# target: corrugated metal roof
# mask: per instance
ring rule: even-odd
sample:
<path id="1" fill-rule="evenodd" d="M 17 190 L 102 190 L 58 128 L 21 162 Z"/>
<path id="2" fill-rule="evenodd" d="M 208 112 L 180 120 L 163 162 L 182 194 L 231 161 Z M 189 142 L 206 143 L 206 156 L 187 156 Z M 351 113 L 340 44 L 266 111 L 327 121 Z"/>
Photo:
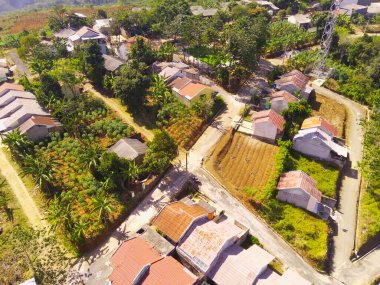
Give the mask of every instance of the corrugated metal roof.
<path id="1" fill-rule="evenodd" d="M 4 82 L 1 86 L 0 84 L 0 96 L 5 95 L 3 94 L 10 90 L 15 90 L 24 91 L 24 87 L 23 86 L 18 84 Z"/>
<path id="2" fill-rule="evenodd" d="M 180 238 L 184 235 L 186 231 L 193 223 L 197 218 L 204 216 L 208 214 L 207 210 L 197 204 L 193 205 L 188 205 L 182 202 L 183 201 L 179 201 L 166 205 L 162 210 L 152 221 L 152 225 L 155 227 L 161 232 L 170 238 L 174 242 L 179 242 Z"/>
<path id="3" fill-rule="evenodd" d="M 125 138 L 121 139 L 109 148 L 108 151 L 116 153 L 120 158 L 124 158 L 129 160 L 133 160 L 137 158 L 140 155 L 145 154 L 148 148 L 145 144 L 136 139 L 132 139 Z"/>
<path id="4" fill-rule="evenodd" d="M 102 56 L 104 59 L 104 66 L 106 70 L 113 72 L 119 68 L 121 66 L 127 64 L 122 60 L 117 58 L 109 55 L 103 54 Z"/>
<path id="5" fill-rule="evenodd" d="M 17 98 L 32 99 L 36 100 L 36 98 L 32 93 L 24 91 L 14 90 L 9 90 L 7 93 L 0 97 L 0 107 L 3 107 L 11 102 Z"/>
<path id="6" fill-rule="evenodd" d="M 285 101 L 289 103 L 290 102 L 298 102 L 299 100 L 299 99 L 290 93 L 284 90 L 280 91 L 278 91 L 270 95 L 271 101 L 285 100 Z"/>
<path id="7" fill-rule="evenodd" d="M 256 281 L 260 274 L 268 265 L 268 264 L 274 260 L 274 256 L 273 256 L 255 244 L 246 250 L 237 245 L 232 245 L 223 252 L 209 276 L 215 282 L 219 285 L 252 285 Z"/>

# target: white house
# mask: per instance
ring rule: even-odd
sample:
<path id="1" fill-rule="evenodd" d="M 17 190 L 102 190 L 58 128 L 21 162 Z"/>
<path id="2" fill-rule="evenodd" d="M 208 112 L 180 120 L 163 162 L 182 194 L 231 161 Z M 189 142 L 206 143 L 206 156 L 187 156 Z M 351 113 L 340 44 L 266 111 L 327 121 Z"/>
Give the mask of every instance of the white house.
<path id="1" fill-rule="evenodd" d="M 107 52 L 106 41 L 106 36 L 88 27 L 84 26 L 80 30 L 76 31 L 73 35 L 69 36 L 67 46 L 68 51 L 72 51 L 78 46 L 85 42 L 92 41 L 96 42 L 100 47 L 102 53 L 106 53 Z"/>
<path id="2" fill-rule="evenodd" d="M 283 111 L 288 109 L 289 102 L 290 103 L 295 103 L 299 102 L 299 99 L 288 92 L 284 90 L 280 91 L 270 94 L 270 97 L 271 109 L 278 113 L 282 113 Z"/>
<path id="3" fill-rule="evenodd" d="M 261 111 L 253 114 L 252 116 L 253 124 L 253 135 L 257 137 L 274 143 L 276 139 L 282 135 L 284 128 L 285 121 L 283 117 L 274 111 L 275 110 L 270 109 L 270 110 Z"/>
<path id="4" fill-rule="evenodd" d="M 99 19 L 95 20 L 95 25 L 94 23 L 93 30 L 94 30 L 100 33 L 107 34 L 109 34 L 111 30 L 111 23 L 112 19 Z"/>
<path id="5" fill-rule="evenodd" d="M 306 155 L 310 156 L 314 158 L 331 162 L 341 167 L 343 166 L 348 156 L 348 152 L 347 148 L 341 142 L 331 135 L 323 130 L 319 128 L 310 128 L 308 129 L 304 129 L 299 131 L 297 135 L 294 136 L 293 141 L 293 149 L 294 149 Z"/>
<path id="6" fill-rule="evenodd" d="M 322 205 L 321 204 L 322 193 L 317 189 L 316 183 L 311 177 L 301 170 L 287 172 L 281 175 L 277 186 L 278 192 L 277 199 L 292 204 L 296 206 L 307 210 L 313 213 L 318 214 Z"/>
<path id="7" fill-rule="evenodd" d="M 281 76 L 280 77 L 279 79 L 275 81 L 275 88 L 279 90 L 283 90 L 287 91 L 292 94 L 295 94 L 296 92 L 300 92 L 302 97 L 307 101 L 313 89 L 309 84 L 309 78 L 301 72 L 297 70 L 294 70 Z"/>

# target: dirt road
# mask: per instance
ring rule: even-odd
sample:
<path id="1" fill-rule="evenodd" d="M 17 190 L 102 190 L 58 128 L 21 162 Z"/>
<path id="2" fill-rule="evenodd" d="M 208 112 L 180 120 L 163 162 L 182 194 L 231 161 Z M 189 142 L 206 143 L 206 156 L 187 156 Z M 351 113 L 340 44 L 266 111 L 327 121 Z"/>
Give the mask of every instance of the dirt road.
<path id="1" fill-rule="evenodd" d="M 115 98 L 109 98 L 103 95 L 96 90 L 94 88 L 92 84 L 88 83 L 87 82 L 84 86 L 84 90 L 89 92 L 93 94 L 95 97 L 100 99 L 112 110 L 127 124 L 133 127 L 136 131 L 137 132 L 143 134 L 147 139 L 151 141 L 153 139 L 154 135 L 152 131 L 147 129 L 146 127 L 141 125 L 136 122 L 130 114 L 126 111 L 126 107 L 122 106 Z"/>
<path id="2" fill-rule="evenodd" d="M 43 218 L 36 205 L 29 191 L 26 187 L 13 166 L 11 164 L 5 154 L 1 144 L 0 145 L 0 170 L 2 174 L 5 178 L 10 186 L 20 205 L 25 215 L 28 219 L 32 227 L 39 228 L 47 226 L 46 222 Z"/>
<path id="3" fill-rule="evenodd" d="M 16 51 L 11 51 L 9 54 L 10 57 L 14 64 L 16 65 L 19 75 L 23 75 L 25 74 L 28 78 L 31 77 L 31 74 L 28 68 L 25 63 L 21 60 Z"/>

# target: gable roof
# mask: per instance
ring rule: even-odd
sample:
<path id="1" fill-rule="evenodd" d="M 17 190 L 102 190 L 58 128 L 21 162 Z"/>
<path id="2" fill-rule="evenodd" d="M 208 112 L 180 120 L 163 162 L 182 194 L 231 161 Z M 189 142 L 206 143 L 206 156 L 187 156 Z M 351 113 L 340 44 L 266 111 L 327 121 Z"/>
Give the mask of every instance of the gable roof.
<path id="1" fill-rule="evenodd" d="M 199 205 L 188 205 L 182 202 L 183 201 L 179 201 L 166 205 L 162 210 L 152 221 L 152 225 L 168 237 L 175 243 L 179 242 L 180 238 L 182 237 L 197 218 L 208 215 L 208 211 Z"/>
<path id="2" fill-rule="evenodd" d="M 1 86 L 0 84 L 0 96 L 4 95 L 7 91 L 12 90 L 24 91 L 24 87 L 23 86 L 18 84 L 4 82 Z"/>
<path id="3" fill-rule="evenodd" d="M 337 129 L 324 118 L 321 116 L 313 116 L 315 117 L 310 117 L 305 119 L 302 124 L 301 129 L 315 128 L 315 127 L 324 129 L 326 131 L 332 135 L 335 136 L 337 136 Z"/>
<path id="4" fill-rule="evenodd" d="M 281 76 L 280 79 L 275 80 L 275 84 L 280 88 L 285 85 L 292 84 L 303 91 L 304 91 L 306 87 L 309 80 L 309 78 L 301 72 L 297 70 L 294 70 Z"/>
<path id="5" fill-rule="evenodd" d="M 285 119 L 280 115 L 271 109 L 267 110 L 266 110 L 254 113 L 252 116 L 254 123 L 267 122 L 271 122 L 279 131 L 283 131 L 284 129 Z"/>
<path id="6" fill-rule="evenodd" d="M 63 29 L 54 33 L 54 35 L 55 37 L 68 39 L 70 36 L 74 35 L 76 31 L 70 28 L 67 28 Z"/>
<path id="7" fill-rule="evenodd" d="M 194 225 L 186 235 L 185 238 L 177 248 L 178 253 L 185 258 L 198 270 L 204 274 L 210 269 L 214 262 L 228 242 L 237 238 L 246 232 L 244 230 L 228 219 L 219 222 L 209 221 L 205 223 Z"/>
<path id="8" fill-rule="evenodd" d="M 70 40 L 75 41 L 79 39 L 85 40 L 88 39 L 104 39 L 106 38 L 103 34 L 98 32 L 93 29 L 86 26 L 83 26 L 82 28 L 75 32 L 75 34 L 71 35 L 69 38 Z"/>
<path id="9" fill-rule="evenodd" d="M 104 66 L 106 70 L 113 72 L 119 68 L 120 66 L 125 65 L 125 62 L 122 60 L 112 56 L 104 54 L 102 54 L 102 56 L 104 60 Z"/>
<path id="10" fill-rule="evenodd" d="M 30 129 L 35 126 L 45 126 L 49 128 L 52 127 L 59 127 L 63 125 L 51 117 L 49 116 L 40 116 L 36 115 L 38 116 L 33 116 L 26 121 L 22 124 L 20 125 L 19 129 L 21 134 L 25 133 Z"/>
<path id="11" fill-rule="evenodd" d="M 130 160 L 136 159 L 139 155 L 143 155 L 147 151 L 148 147 L 143 143 L 136 139 L 123 138 L 110 147 L 108 149 L 109 152 L 113 152 L 117 154 L 118 157 L 123 158 Z"/>
<path id="12" fill-rule="evenodd" d="M 32 93 L 24 91 L 14 90 L 10 90 L 2 96 L 0 98 L 0 107 L 3 107 L 11 102 L 17 98 L 32 99 L 36 100 L 36 98 Z"/>
<path id="13" fill-rule="evenodd" d="M 322 193 L 317 188 L 315 180 L 311 178 L 311 177 L 304 172 L 300 170 L 296 170 L 298 171 L 292 171 L 285 173 L 283 173 L 280 177 L 277 187 L 277 189 L 281 191 L 281 190 L 288 189 L 299 188 L 303 190 L 315 198 L 319 202 L 321 202 Z"/>
<path id="14" fill-rule="evenodd" d="M 190 83 L 192 82 L 192 80 L 186 77 L 178 77 L 169 84 L 170 87 L 177 90 L 180 90 Z"/>
<path id="15" fill-rule="evenodd" d="M 190 100 L 196 96 L 205 89 L 209 87 L 205 85 L 200 83 L 189 82 L 186 86 L 179 90 L 179 94 Z"/>
<path id="16" fill-rule="evenodd" d="M 111 261 L 113 270 L 109 278 L 113 285 L 127 285 L 131 284 L 152 285 L 185 285 L 194 284 L 197 278 L 193 274 L 189 272 L 178 262 L 171 257 L 161 257 L 154 249 L 154 248 L 141 237 L 137 237 L 126 241 L 121 245 L 111 258 Z M 144 273 L 143 268 L 148 265 L 149 270 Z M 139 280 L 141 282 L 135 282 Z"/>
<path id="17" fill-rule="evenodd" d="M 209 276 L 215 282 L 219 285 L 252 285 L 261 274 L 261 273 L 268 265 L 268 264 L 274 260 L 274 256 L 273 256 L 255 244 L 246 250 L 235 244 L 228 248 L 223 252 Z"/>
<path id="18" fill-rule="evenodd" d="M 274 101 L 278 101 L 283 100 L 289 103 L 290 102 L 299 102 L 299 99 L 290 93 L 284 90 L 280 91 L 278 91 L 274 93 L 270 94 L 270 98 L 271 102 Z"/>
<path id="19" fill-rule="evenodd" d="M 159 76 L 160 76 L 166 80 L 166 81 L 170 79 L 178 73 L 182 71 L 181 70 L 175 67 L 167 66 L 160 71 Z"/>

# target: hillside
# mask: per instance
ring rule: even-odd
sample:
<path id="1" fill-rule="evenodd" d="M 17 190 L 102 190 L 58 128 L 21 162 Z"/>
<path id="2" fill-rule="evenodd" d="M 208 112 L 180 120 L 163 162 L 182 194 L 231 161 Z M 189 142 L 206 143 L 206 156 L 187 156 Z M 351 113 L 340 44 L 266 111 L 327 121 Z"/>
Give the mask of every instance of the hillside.
<path id="1" fill-rule="evenodd" d="M 99 5 L 110 3 L 114 3 L 118 0 L 0 0 L 0 14 L 4 14 L 10 12 L 12 12 L 23 9 L 37 9 L 48 8 L 56 4 L 73 5 L 82 5 L 86 4 Z"/>

